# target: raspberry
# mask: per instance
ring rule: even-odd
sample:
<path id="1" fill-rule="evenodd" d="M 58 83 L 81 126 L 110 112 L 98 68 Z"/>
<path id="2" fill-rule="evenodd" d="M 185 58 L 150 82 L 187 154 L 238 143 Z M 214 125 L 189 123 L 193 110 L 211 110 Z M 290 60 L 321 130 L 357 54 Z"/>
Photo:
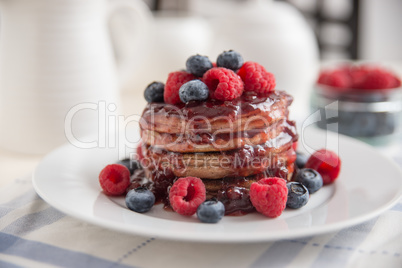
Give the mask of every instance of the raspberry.
<path id="1" fill-rule="evenodd" d="M 244 85 L 242 81 L 238 75 L 231 70 L 224 68 L 218 67 L 214 67 L 206 72 L 203 77 L 203 81 L 208 87 L 210 91 L 210 97 L 216 99 L 224 101 L 227 100 L 232 100 L 237 98 L 242 95 L 244 89 Z"/>
<path id="2" fill-rule="evenodd" d="M 401 86 L 401 80 L 400 80 L 396 77 L 394 77 L 391 86 L 392 84 L 391 88 L 396 88 Z"/>
<path id="3" fill-rule="evenodd" d="M 351 87 L 352 83 L 351 78 L 348 73 L 348 71 L 344 69 L 339 69 L 341 70 L 338 70 L 322 72 L 318 80 L 318 83 L 321 84 L 338 88 L 346 89 Z"/>
<path id="4" fill-rule="evenodd" d="M 135 159 L 139 161 L 140 161 L 144 158 L 142 148 L 142 142 L 139 142 L 136 149 L 136 155 Z"/>
<path id="5" fill-rule="evenodd" d="M 340 172 L 341 165 L 341 161 L 336 153 L 325 149 L 321 149 L 313 153 L 307 161 L 304 167 L 312 169 L 317 171 L 322 177 L 324 185 L 334 182 L 337 178 Z"/>
<path id="6" fill-rule="evenodd" d="M 166 83 L 164 91 L 164 97 L 165 103 L 172 104 L 177 104 L 181 102 L 179 95 L 179 90 L 180 88 L 183 84 L 196 78 L 193 74 L 183 71 L 176 71 L 178 72 L 173 72 L 169 73 Z"/>
<path id="7" fill-rule="evenodd" d="M 99 181 L 100 185 L 104 192 L 108 195 L 123 195 L 130 184 L 130 172 L 126 166 L 118 164 L 112 164 L 107 166 L 99 173 Z"/>
<path id="8" fill-rule="evenodd" d="M 349 73 L 352 80 L 352 83 L 351 88 L 358 89 L 360 88 L 360 86 L 368 73 L 370 71 L 368 67 L 363 65 L 361 66 L 354 66 L 350 67 L 350 69 Z"/>
<path id="9" fill-rule="evenodd" d="M 292 145 L 293 150 L 295 150 L 296 151 L 298 147 L 298 142 L 296 141 L 297 142 L 293 142 Z"/>
<path id="10" fill-rule="evenodd" d="M 371 70 L 370 70 L 357 86 L 362 89 L 385 89 L 395 87 L 395 76 L 389 72 L 381 69 L 376 68 Z"/>
<path id="11" fill-rule="evenodd" d="M 251 184 L 250 191 L 250 199 L 256 210 L 266 216 L 271 217 L 279 217 L 286 206 L 288 191 L 285 180 L 277 177 L 271 177 L 269 178 L 264 178 L 258 181 Z"/>
<path id="12" fill-rule="evenodd" d="M 354 65 L 349 65 L 341 66 L 334 70 L 330 70 L 322 71 L 318 79 L 317 83 L 330 86 L 335 87 L 339 89 L 346 89 L 350 88 L 357 89 L 380 89 L 395 88 L 400 86 L 401 84 L 400 80 L 392 73 L 384 69 L 378 67 L 372 66 L 366 64 L 358 66 Z"/>
<path id="13" fill-rule="evenodd" d="M 169 200 L 173 210 L 182 215 L 190 216 L 196 213 L 198 206 L 203 203 L 206 199 L 206 191 L 205 186 L 201 179 L 194 177 L 187 177 L 183 178 L 179 178 L 172 186 L 169 193 Z"/>
<path id="14" fill-rule="evenodd" d="M 267 71 L 263 66 L 259 64 L 254 62 L 249 61 L 244 63 L 242 67 L 239 69 L 238 74 L 244 82 L 244 91 L 252 91 L 261 94 L 273 91 L 276 85 L 275 78 L 273 74 Z"/>

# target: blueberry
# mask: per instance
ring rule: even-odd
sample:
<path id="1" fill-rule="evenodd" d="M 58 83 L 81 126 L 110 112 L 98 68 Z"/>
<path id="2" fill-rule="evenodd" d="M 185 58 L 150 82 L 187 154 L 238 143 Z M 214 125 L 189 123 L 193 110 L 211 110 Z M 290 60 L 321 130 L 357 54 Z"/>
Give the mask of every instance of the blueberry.
<path id="1" fill-rule="evenodd" d="M 200 205 L 198 207 L 197 212 L 197 216 L 200 221 L 206 223 L 216 223 L 220 221 L 224 215 L 225 213 L 225 209 L 223 203 L 215 199 L 211 199 L 204 202 Z"/>
<path id="2" fill-rule="evenodd" d="M 209 95 L 209 90 L 207 85 L 200 80 L 192 80 L 182 85 L 179 90 L 179 96 L 182 102 L 186 103 L 192 100 L 195 100 L 202 101 L 207 99 Z"/>
<path id="3" fill-rule="evenodd" d="M 139 162 L 135 160 L 132 160 L 128 158 L 126 159 L 124 159 L 117 162 L 116 164 L 118 164 L 126 166 L 130 172 L 130 175 L 134 175 L 133 174 L 137 169 L 141 168 L 141 166 Z"/>
<path id="4" fill-rule="evenodd" d="M 300 169 L 304 168 L 305 165 L 309 157 L 303 153 L 299 152 L 296 152 L 297 157 L 296 158 L 296 166 Z"/>
<path id="5" fill-rule="evenodd" d="M 287 201 L 286 205 L 288 208 L 297 209 L 302 207 L 307 204 L 307 203 L 309 199 L 309 192 L 307 188 L 302 184 L 298 182 L 289 182 L 288 184 L 287 182 L 288 194 Z"/>
<path id="6" fill-rule="evenodd" d="M 315 170 L 309 168 L 305 168 L 298 171 L 295 181 L 302 183 L 308 190 L 310 194 L 312 194 L 319 190 L 323 185 L 323 180 L 320 174 Z"/>
<path id="7" fill-rule="evenodd" d="M 148 85 L 144 92 L 144 98 L 145 98 L 147 102 L 151 103 L 152 102 L 164 102 L 164 84 L 160 82 L 152 82 L 152 83 Z"/>
<path id="8" fill-rule="evenodd" d="M 143 213 L 148 211 L 151 209 L 155 202 L 155 197 L 153 193 L 151 191 L 144 187 L 138 187 L 138 188 L 130 190 L 127 194 L 125 200 L 126 204 L 129 209 L 134 211 L 136 212 Z"/>
<path id="9" fill-rule="evenodd" d="M 189 57 L 186 62 L 186 67 L 187 71 L 198 77 L 202 77 L 206 71 L 207 71 L 213 67 L 212 63 L 207 56 L 195 55 L 190 57 Z"/>
<path id="10" fill-rule="evenodd" d="M 239 69 L 240 69 L 244 62 L 243 58 L 242 57 L 238 52 L 231 50 L 227 51 L 226 51 L 220 54 L 217 59 L 217 66 L 227 68 L 235 71 Z"/>

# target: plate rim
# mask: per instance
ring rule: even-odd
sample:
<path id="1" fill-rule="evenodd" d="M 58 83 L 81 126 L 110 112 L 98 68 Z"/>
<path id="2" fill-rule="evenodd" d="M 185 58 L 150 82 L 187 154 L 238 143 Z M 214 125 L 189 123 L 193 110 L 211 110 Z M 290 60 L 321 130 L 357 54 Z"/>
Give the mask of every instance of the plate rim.
<path id="1" fill-rule="evenodd" d="M 60 211 L 79 220 L 85 221 L 98 226 L 120 232 L 143 236 L 150 236 L 170 240 L 193 242 L 226 243 L 240 242 L 245 243 L 272 241 L 283 239 L 297 238 L 328 233 L 356 225 L 371 219 L 379 215 L 390 208 L 398 202 L 402 195 L 402 190 L 401 186 L 392 199 L 377 208 L 373 211 L 338 222 L 320 225 L 312 226 L 312 228 L 302 228 L 286 232 L 271 233 L 269 236 L 265 235 L 258 237 L 238 236 L 234 237 L 230 236 L 212 238 L 208 236 L 204 236 L 196 233 L 195 236 L 189 236 L 185 234 L 170 233 L 148 228 L 132 229 L 125 223 L 118 227 L 116 222 L 110 221 L 106 221 L 102 218 L 97 218 L 93 215 L 89 216 L 77 212 L 73 209 L 61 205 L 53 200 L 49 199 L 45 192 L 38 185 L 38 180 L 37 175 L 38 171 L 46 161 L 61 151 L 72 149 L 74 150 L 78 149 L 74 145 L 67 143 L 57 148 L 44 157 L 34 170 L 32 177 L 33 186 L 37 194 L 50 205 Z M 346 136 L 339 134 L 340 138 L 348 140 L 351 142 L 361 144 L 358 146 L 363 146 L 370 150 L 378 156 L 384 159 L 397 170 L 401 176 L 399 180 L 400 185 L 402 185 L 402 170 L 393 160 L 377 151 L 369 145 Z M 195 223 L 204 225 L 206 223 Z"/>

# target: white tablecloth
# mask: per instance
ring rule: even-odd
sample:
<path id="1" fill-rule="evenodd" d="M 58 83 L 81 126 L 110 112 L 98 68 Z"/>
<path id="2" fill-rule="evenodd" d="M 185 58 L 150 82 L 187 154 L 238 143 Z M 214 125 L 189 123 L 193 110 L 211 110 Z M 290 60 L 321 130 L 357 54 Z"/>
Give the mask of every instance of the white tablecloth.
<path id="1" fill-rule="evenodd" d="M 402 200 L 395 206 L 378 217 L 362 224 L 333 233 L 311 237 L 263 243 L 241 244 L 221 244 L 193 243 L 161 240 L 156 238 L 129 235 L 108 230 L 77 220 L 58 211 L 40 199 L 33 189 L 30 176 L 14 180 L 10 185 L 0 188 L 0 267 L 153 267 L 351 267 L 402 267 Z"/>

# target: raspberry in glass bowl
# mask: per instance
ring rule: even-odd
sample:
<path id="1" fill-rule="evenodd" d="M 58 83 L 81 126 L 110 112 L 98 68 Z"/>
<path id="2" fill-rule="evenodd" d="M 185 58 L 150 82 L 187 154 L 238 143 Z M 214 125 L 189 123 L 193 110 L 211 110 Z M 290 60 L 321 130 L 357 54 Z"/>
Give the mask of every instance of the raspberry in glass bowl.
<path id="1" fill-rule="evenodd" d="M 324 69 L 321 71 L 312 95 L 311 102 L 311 107 L 313 111 L 320 110 L 321 119 L 316 123 L 319 128 L 326 129 L 357 138 L 372 144 L 382 144 L 390 141 L 399 133 L 401 124 L 402 102 L 402 93 L 401 80 L 396 74 L 385 68 L 378 65 L 368 64 L 357 64 L 349 63 L 340 65 L 330 69 Z"/>

